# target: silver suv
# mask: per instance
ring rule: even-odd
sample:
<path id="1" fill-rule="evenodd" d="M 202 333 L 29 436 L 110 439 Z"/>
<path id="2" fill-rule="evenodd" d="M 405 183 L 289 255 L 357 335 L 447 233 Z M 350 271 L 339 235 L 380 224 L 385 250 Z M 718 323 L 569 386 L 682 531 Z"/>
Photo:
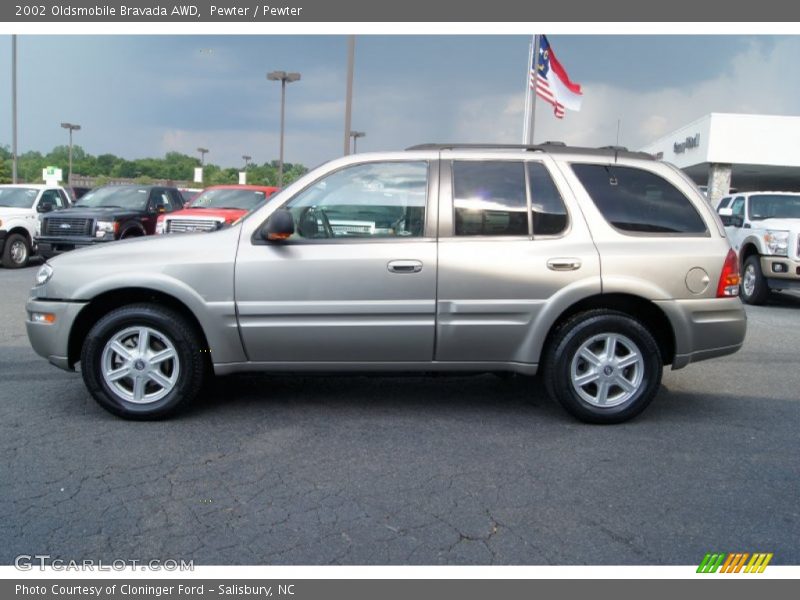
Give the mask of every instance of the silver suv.
<path id="1" fill-rule="evenodd" d="M 743 343 L 747 321 L 738 294 L 738 263 L 718 218 L 689 179 L 671 165 L 622 149 L 580 149 L 550 144 L 533 146 L 422 145 L 405 151 L 341 157 L 311 172 L 233 227 L 210 233 L 126 241 L 58 256 L 40 269 L 27 306 L 27 331 L 34 349 L 56 366 L 72 370 L 77 362 L 89 391 L 102 406 L 123 418 L 161 418 L 193 400 L 209 375 L 247 371 L 484 372 L 540 373 L 551 396 L 583 422 L 621 423 L 641 412 L 656 395 L 665 364 L 677 370 L 692 362 L 734 353 Z"/>

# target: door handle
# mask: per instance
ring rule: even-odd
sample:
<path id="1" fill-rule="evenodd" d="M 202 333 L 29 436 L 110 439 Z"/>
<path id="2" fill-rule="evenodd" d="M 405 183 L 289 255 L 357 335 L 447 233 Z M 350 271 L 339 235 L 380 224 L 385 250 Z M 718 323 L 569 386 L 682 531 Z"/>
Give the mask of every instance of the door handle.
<path id="1" fill-rule="evenodd" d="M 388 270 L 393 273 L 416 273 L 421 271 L 423 266 L 423 262 L 416 260 L 394 260 L 387 263 Z"/>
<path id="2" fill-rule="evenodd" d="M 582 262 L 576 258 L 554 258 L 547 261 L 547 266 L 550 270 L 557 271 L 570 271 L 580 269 Z"/>

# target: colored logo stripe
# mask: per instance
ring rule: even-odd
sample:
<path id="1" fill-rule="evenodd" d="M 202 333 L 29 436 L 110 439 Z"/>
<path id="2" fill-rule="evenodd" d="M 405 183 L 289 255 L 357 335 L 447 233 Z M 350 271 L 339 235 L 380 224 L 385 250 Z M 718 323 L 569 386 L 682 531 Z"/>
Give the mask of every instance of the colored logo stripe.
<path id="1" fill-rule="evenodd" d="M 722 563 L 725 558 L 725 555 L 721 553 L 707 553 L 701 562 L 696 572 L 701 573 L 715 573 Z"/>
<path id="2" fill-rule="evenodd" d="M 744 570 L 745 573 L 763 573 L 773 556 L 773 553 L 761 553 L 757 554 L 754 554 L 750 562 Z"/>
<path id="3" fill-rule="evenodd" d="M 742 572 L 747 573 L 763 573 L 773 556 L 773 553 L 753 553 L 752 555 L 748 553 L 707 553 L 696 570 L 697 573 L 736 573 Z"/>

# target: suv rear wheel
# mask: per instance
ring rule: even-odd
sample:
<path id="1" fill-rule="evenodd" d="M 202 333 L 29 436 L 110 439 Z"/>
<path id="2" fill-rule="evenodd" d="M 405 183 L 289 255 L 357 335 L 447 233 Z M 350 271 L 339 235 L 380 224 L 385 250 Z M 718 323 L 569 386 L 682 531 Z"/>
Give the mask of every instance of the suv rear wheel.
<path id="1" fill-rule="evenodd" d="M 144 420 L 166 417 L 193 399 L 200 390 L 207 371 L 202 342 L 196 330 L 178 312 L 153 304 L 134 304 L 117 309 L 104 316 L 92 327 L 83 345 L 81 356 L 81 370 L 85 383 L 95 400 L 105 409 L 124 418 Z"/>
<path id="2" fill-rule="evenodd" d="M 762 272 L 759 255 L 751 255 L 745 260 L 744 265 L 741 286 L 741 297 L 744 302 L 753 305 L 757 305 L 762 304 L 766 301 L 769 294 L 769 289 L 765 278 Z"/>
<path id="3" fill-rule="evenodd" d="M 545 356 L 545 383 L 549 393 L 572 415 L 584 422 L 606 424 L 623 422 L 634 417 L 644 410 L 658 392 L 662 374 L 662 360 L 658 344 L 642 323 L 622 313 L 606 310 L 591 310 L 572 317 L 559 328 Z"/>

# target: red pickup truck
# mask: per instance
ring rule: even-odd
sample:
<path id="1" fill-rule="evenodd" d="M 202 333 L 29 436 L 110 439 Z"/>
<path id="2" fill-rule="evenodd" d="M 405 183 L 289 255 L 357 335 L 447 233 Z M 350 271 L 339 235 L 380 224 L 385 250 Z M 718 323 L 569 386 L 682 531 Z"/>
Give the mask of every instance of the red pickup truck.
<path id="1" fill-rule="evenodd" d="M 181 210 L 159 216 L 156 228 L 156 234 L 200 232 L 214 231 L 230 225 L 254 209 L 262 205 L 266 200 L 277 192 L 280 188 L 269 186 L 243 185 L 218 185 L 207 188 Z"/>

